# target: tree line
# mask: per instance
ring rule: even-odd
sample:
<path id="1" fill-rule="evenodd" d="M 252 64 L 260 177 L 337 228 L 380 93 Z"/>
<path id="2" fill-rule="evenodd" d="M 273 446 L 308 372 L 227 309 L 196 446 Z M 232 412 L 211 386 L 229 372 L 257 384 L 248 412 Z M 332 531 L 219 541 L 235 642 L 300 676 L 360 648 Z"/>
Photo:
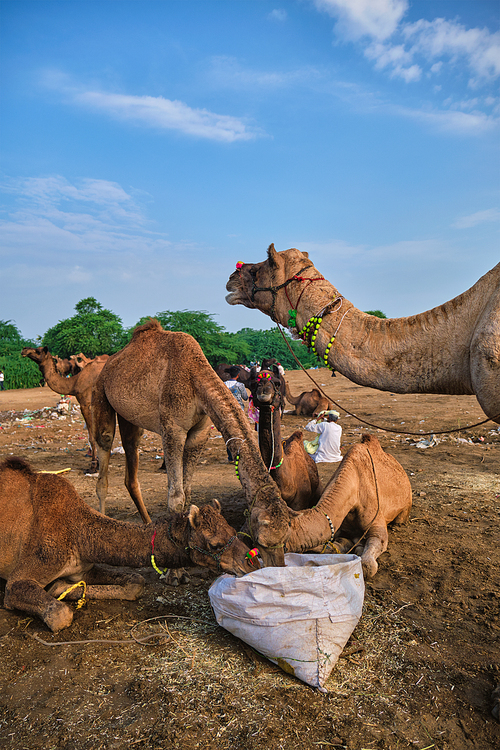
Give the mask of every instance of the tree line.
<path id="1" fill-rule="evenodd" d="M 22 347 L 47 346 L 48 350 L 62 359 L 81 353 L 90 358 L 103 354 L 112 354 L 123 348 L 129 341 L 136 326 L 144 323 L 151 317 L 157 318 L 165 330 L 185 332 L 196 338 L 212 367 L 222 362 L 247 365 L 268 357 L 274 357 L 287 369 L 299 368 L 294 355 L 306 369 L 318 365 L 315 355 L 301 342 L 293 340 L 288 332 L 284 332 L 285 340 L 278 328 L 263 330 L 244 328 L 235 333 L 230 333 L 215 321 L 213 315 L 205 311 L 165 311 L 141 318 L 132 328 L 124 328 L 120 317 L 104 307 L 92 296 L 79 301 L 75 306 L 75 314 L 71 317 L 60 321 L 35 341 L 24 339 L 14 322 L 0 320 L 0 369 L 5 373 L 5 385 L 6 389 L 37 387 L 40 383 L 40 371 L 35 363 L 21 356 Z M 386 317 L 380 310 L 368 312 L 379 317 Z"/>

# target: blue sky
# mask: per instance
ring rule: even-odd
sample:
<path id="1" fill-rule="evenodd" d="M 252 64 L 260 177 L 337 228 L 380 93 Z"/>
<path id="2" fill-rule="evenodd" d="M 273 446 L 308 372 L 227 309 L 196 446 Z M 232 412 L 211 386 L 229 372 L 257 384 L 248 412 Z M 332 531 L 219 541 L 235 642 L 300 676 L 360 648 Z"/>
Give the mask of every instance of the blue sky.
<path id="1" fill-rule="evenodd" d="M 493 0 L 414 1 L 402 0 L 140 0 L 1 0 L 1 63 L 0 264 L 0 319 L 13 321 L 25 337 L 35 337 L 71 314 L 77 301 L 91 295 L 131 326 L 142 316 L 166 310 L 206 310 L 228 330 L 271 327 L 271 321 L 259 312 L 227 306 L 225 284 L 237 261 L 259 262 L 272 241 L 278 250 L 294 247 L 308 251 L 317 268 L 361 310 L 381 309 L 390 317 L 408 316 L 436 306 L 464 291 L 500 260 L 500 93 L 500 5 Z"/>

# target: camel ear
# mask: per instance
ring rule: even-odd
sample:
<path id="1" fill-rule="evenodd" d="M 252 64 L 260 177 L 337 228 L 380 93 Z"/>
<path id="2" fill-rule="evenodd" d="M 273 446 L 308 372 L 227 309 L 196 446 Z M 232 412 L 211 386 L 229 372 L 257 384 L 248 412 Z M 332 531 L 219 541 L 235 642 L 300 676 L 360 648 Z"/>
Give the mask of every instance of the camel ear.
<path id="1" fill-rule="evenodd" d="M 200 511 L 197 505 L 192 504 L 190 507 L 188 517 L 190 525 L 194 528 L 196 528 L 198 524 Z"/>
<path id="2" fill-rule="evenodd" d="M 303 515 L 302 511 L 297 511 L 291 508 L 288 508 L 289 517 L 291 518 L 295 518 Z"/>
<path id="3" fill-rule="evenodd" d="M 219 512 L 221 512 L 221 505 L 217 498 L 216 500 L 214 497 L 211 502 L 212 506 Z"/>
<path id="4" fill-rule="evenodd" d="M 303 251 L 302 253 L 305 258 L 308 259 L 309 259 L 309 256 L 307 251 Z"/>
<path id="5" fill-rule="evenodd" d="M 278 267 L 278 263 L 277 259 L 278 255 L 276 251 L 273 242 L 268 248 L 267 252 L 268 256 L 269 264 L 271 268 L 276 268 Z"/>

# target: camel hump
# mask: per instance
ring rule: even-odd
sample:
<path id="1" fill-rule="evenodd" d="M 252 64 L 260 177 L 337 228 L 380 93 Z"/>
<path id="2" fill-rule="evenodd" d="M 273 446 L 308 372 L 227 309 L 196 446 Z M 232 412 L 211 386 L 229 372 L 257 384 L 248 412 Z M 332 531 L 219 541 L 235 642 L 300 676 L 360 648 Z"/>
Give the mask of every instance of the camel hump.
<path id="1" fill-rule="evenodd" d="M 20 472 L 26 476 L 35 476 L 35 473 L 27 461 L 19 457 L 13 456 L 5 458 L 0 464 L 0 471 L 6 470 L 8 469 Z"/>
<path id="2" fill-rule="evenodd" d="M 368 433 L 362 434 L 361 444 L 366 444 L 368 448 L 383 450 L 377 437 Z"/>
<path id="3" fill-rule="evenodd" d="M 154 318 L 150 318 L 147 322 L 135 328 L 132 336 L 132 340 L 134 340 L 143 333 L 147 331 L 154 330 L 158 330 L 162 331 L 164 330 L 159 321 Z"/>

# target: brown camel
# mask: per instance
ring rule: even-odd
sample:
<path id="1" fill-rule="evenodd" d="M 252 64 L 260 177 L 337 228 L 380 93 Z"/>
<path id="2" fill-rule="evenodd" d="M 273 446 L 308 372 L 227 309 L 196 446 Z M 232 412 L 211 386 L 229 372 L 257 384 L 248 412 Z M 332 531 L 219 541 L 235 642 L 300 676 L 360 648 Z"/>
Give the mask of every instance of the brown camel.
<path id="1" fill-rule="evenodd" d="M 95 361 L 106 361 L 110 356 L 106 354 L 102 355 L 97 355 L 94 359 L 86 357 L 83 353 L 80 353 L 75 355 L 71 355 L 69 359 L 72 364 L 73 374 L 75 374 L 83 369 L 87 365 Z"/>
<path id="2" fill-rule="evenodd" d="M 138 444 L 143 428 L 161 435 L 168 478 L 168 509 L 181 511 L 190 499 L 194 467 L 208 438 L 212 421 L 234 453 L 239 453 L 238 473 L 248 501 L 252 532 L 266 565 L 284 565 L 283 540 L 288 532 L 289 511 L 262 462 L 255 435 L 243 411 L 225 385 L 215 373 L 194 338 L 183 332 L 164 331 L 159 322 L 152 320 L 136 328 L 129 344 L 122 350 L 109 358 L 96 382 L 92 398 L 93 428 L 99 462 L 97 489 L 101 513 L 105 508 L 108 466 L 115 430 L 116 413 L 126 460 L 125 484 L 144 521 L 149 522 L 149 516 L 143 501 L 138 478 Z M 265 529 L 260 530 L 259 517 L 262 508 L 267 512 Z"/>
<path id="3" fill-rule="evenodd" d="M 223 364 L 216 365 L 214 369 L 217 374 L 224 383 L 231 378 L 229 371 L 233 365 L 222 363 Z M 250 378 L 250 372 L 240 365 L 234 365 L 234 367 L 238 367 L 239 371 L 239 381 L 243 383 L 248 388 L 248 382 Z"/>
<path id="4" fill-rule="evenodd" d="M 352 446 L 346 454 L 324 491 L 319 502 L 315 507 L 295 515 L 291 522 L 290 534 L 286 542 L 287 552 L 322 551 L 326 543 L 346 538 L 355 540 L 354 544 L 366 533 L 364 547 L 361 557 L 364 574 L 370 579 L 378 570 L 377 558 L 387 549 L 388 541 L 387 524 L 394 522 L 399 524 L 407 522 L 412 503 L 412 491 L 408 477 L 404 469 L 394 457 L 385 453 L 376 437 L 364 434 L 361 442 Z M 345 546 L 339 551 L 349 551 Z"/>
<path id="5" fill-rule="evenodd" d="M 85 596 L 97 599 L 136 599 L 142 591 L 145 581 L 141 575 L 105 569 L 102 565 L 138 567 L 147 567 L 152 560 L 158 568 L 196 565 L 240 575 L 255 570 L 247 556 L 249 550 L 221 515 L 219 502 L 199 508 L 193 504 L 185 514 L 173 514 L 147 526 L 111 519 L 90 508 L 79 496 L 71 483 L 60 476 L 34 472 L 24 460 L 12 457 L 0 463 L 0 577 L 7 580 L 3 605 L 8 609 L 18 609 L 41 618 L 54 633 L 71 624 L 74 615 L 69 606 L 56 598 L 69 587 L 69 582 L 85 582 Z M 78 597 L 83 593 L 80 587 L 74 595 Z M 53 582 L 49 591 L 44 589 Z"/>
<path id="6" fill-rule="evenodd" d="M 92 434 L 92 423 L 91 404 L 92 388 L 106 361 L 93 361 L 77 374 L 69 378 L 63 377 L 57 372 L 54 360 L 47 347 L 40 347 L 36 348 L 26 347 L 22 349 L 22 356 L 30 358 L 37 363 L 42 374 L 49 387 L 58 394 L 73 395 L 78 401 L 88 431 L 92 455 L 90 472 L 94 473 L 97 469 L 97 462 L 95 444 Z"/>
<path id="7" fill-rule="evenodd" d="M 281 420 L 280 411 L 281 399 L 279 370 L 275 365 L 273 372 L 264 370 L 257 372 L 253 371 L 249 385 L 252 395 L 254 404 L 259 410 L 259 429 L 258 434 L 260 451 L 265 465 L 278 486 L 281 496 L 288 506 L 295 510 L 300 510 L 312 507 L 321 497 L 322 489 L 316 464 L 309 454 L 304 450 L 302 430 L 297 430 L 286 440 L 281 440 Z"/>
<path id="8" fill-rule="evenodd" d="M 295 408 L 292 414 L 298 416 L 311 416 L 315 417 L 322 411 L 330 410 L 334 408 L 333 403 L 322 395 L 319 390 L 315 388 L 310 391 L 303 391 L 300 395 L 295 397 L 291 394 L 288 383 L 285 380 L 285 390 L 286 398 Z"/>
<path id="9" fill-rule="evenodd" d="M 295 249 L 278 252 L 270 245 L 267 260 L 256 264 L 242 264 L 231 276 L 227 285 L 227 303 L 260 310 L 312 344 L 321 360 L 357 384 L 398 393 L 474 394 L 488 418 L 500 423 L 500 263 L 487 273 L 470 289 L 452 300 L 429 311 L 406 318 L 382 319 L 362 312 L 345 299 L 314 267 L 307 254 Z"/>

